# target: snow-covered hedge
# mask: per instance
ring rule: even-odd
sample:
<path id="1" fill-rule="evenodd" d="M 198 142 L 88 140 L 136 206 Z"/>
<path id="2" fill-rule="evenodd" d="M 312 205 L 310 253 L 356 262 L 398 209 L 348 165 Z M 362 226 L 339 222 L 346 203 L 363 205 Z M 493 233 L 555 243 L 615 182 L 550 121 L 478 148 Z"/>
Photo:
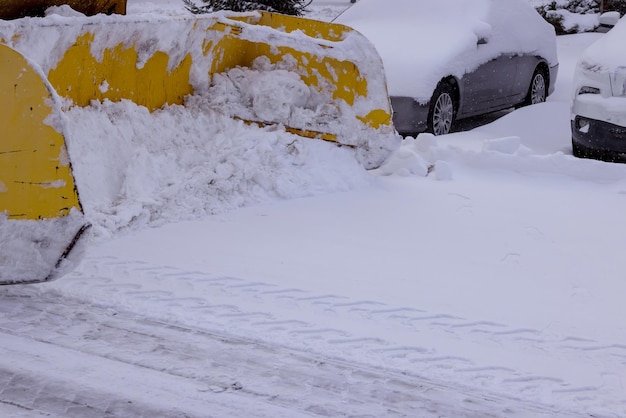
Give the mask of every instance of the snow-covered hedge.
<path id="1" fill-rule="evenodd" d="M 598 19 L 600 11 L 600 5 L 598 0 L 536 0 L 532 2 L 536 9 L 545 19 L 555 27 L 557 34 L 568 34 L 572 33 L 592 31 L 597 27 L 599 23 Z"/>

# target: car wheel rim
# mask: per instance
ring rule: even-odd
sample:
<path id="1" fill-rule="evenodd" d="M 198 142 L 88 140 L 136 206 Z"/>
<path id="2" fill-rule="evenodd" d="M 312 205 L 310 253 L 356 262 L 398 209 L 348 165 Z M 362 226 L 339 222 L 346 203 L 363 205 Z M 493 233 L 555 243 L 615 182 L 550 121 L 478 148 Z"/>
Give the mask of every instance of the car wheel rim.
<path id="1" fill-rule="evenodd" d="M 440 135 L 449 133 L 452 123 L 454 108 L 451 96 L 447 93 L 443 93 L 438 97 L 434 107 L 433 116 L 433 130 L 435 135 Z"/>
<path id="2" fill-rule="evenodd" d="M 533 80 L 531 94 L 531 104 L 534 104 L 544 102 L 546 95 L 545 82 L 544 78 L 542 74 L 536 74 Z"/>

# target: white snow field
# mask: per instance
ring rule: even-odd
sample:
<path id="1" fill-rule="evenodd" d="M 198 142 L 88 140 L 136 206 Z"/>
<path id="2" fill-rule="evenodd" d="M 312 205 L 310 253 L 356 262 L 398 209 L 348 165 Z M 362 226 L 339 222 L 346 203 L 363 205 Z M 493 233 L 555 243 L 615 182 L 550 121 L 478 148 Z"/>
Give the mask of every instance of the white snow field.
<path id="1" fill-rule="evenodd" d="M 569 112 L 573 69 L 580 53 L 603 34 L 588 33 L 558 37 L 560 71 L 555 93 L 543 104 L 512 111 L 486 125 L 440 137 L 406 138 L 381 168 L 368 171 L 358 164 L 351 150 L 287 134 L 280 127 L 254 128 L 214 114 L 197 100 L 153 112 L 129 103 L 103 103 L 69 111 L 70 152 L 86 215 L 94 226 L 86 257 L 73 273 L 48 284 L 0 287 L 0 417 L 377 417 L 626 417 L 626 349 L 624 252 L 626 248 L 626 165 L 576 159 L 570 153 Z M 129 0 L 129 13 L 174 14 L 186 12 L 180 2 Z M 313 0 L 310 16 L 330 20 L 351 4 L 346 0 Z"/>

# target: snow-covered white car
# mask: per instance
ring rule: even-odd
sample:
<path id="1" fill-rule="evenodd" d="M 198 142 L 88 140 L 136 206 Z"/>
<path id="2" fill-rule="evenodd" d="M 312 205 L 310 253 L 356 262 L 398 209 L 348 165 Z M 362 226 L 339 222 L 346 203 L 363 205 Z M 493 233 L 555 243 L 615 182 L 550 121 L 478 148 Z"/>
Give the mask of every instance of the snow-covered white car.
<path id="1" fill-rule="evenodd" d="M 438 134 L 448 133 L 456 120 L 521 105 L 543 102 L 554 89 L 558 68 L 555 30 L 529 4 L 527 0 L 361 0 L 335 20 L 356 29 L 372 41 L 382 58 L 387 77 L 388 88 L 394 112 L 394 125 L 399 133 L 408 134 L 429 131 Z"/>
<path id="2" fill-rule="evenodd" d="M 573 81 L 573 94 L 571 120 L 573 154 L 578 157 L 594 158 L 609 161 L 626 161 L 626 18 L 622 18 L 613 28 L 585 50 L 577 63 Z"/>

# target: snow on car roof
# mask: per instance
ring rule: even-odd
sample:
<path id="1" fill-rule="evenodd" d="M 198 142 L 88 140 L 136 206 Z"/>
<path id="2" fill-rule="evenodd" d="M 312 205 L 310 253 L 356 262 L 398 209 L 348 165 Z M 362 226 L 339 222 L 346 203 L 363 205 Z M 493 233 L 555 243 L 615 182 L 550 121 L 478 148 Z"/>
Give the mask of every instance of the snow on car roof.
<path id="1" fill-rule="evenodd" d="M 440 79 L 450 74 L 459 77 L 502 53 L 526 53 L 543 56 L 552 66 L 557 63 L 554 29 L 524 0 L 361 0 L 340 16 L 335 22 L 347 25 L 359 31 L 373 42 L 384 62 L 390 95 L 415 97 L 420 102 L 427 102 Z M 488 41 L 487 45 L 476 45 L 480 37 Z"/>
<path id="2" fill-rule="evenodd" d="M 614 72 L 621 67 L 623 72 L 626 68 L 626 18 L 622 18 L 612 29 L 585 50 L 581 56 L 580 61 L 585 68 L 589 70 Z"/>

